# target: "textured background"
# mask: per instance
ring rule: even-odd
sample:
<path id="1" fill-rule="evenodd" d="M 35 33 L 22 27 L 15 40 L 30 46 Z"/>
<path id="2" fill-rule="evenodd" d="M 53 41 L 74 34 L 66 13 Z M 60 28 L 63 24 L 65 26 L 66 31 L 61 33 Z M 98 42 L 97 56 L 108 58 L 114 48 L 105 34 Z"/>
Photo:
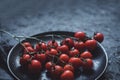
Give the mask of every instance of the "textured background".
<path id="1" fill-rule="evenodd" d="M 97 32 L 101 32 L 105 35 L 105 39 L 102 44 L 105 48 L 108 54 L 109 60 L 108 68 L 104 74 L 99 80 L 119 80 L 120 78 L 120 28 L 120 0 L 0 0 L 0 29 L 4 29 L 8 31 L 17 35 L 25 35 L 30 36 L 34 34 L 40 33 L 48 31 L 84 31 L 88 33 L 88 35 L 93 35 L 94 32 L 99 31 Z M 5 62 L 6 61 L 6 57 L 9 51 L 13 45 L 17 43 L 17 42 L 10 37 L 4 34 L 3 33 L 0 37 L 0 80 L 13 80 L 13 77 L 10 75 Z"/>

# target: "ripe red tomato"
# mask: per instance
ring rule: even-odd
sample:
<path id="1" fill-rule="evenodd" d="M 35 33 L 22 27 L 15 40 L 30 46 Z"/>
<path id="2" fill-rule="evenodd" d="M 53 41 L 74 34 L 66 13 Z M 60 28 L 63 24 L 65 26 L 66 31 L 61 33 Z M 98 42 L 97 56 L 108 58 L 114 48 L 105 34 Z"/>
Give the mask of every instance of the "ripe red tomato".
<path id="1" fill-rule="evenodd" d="M 61 80 L 74 80 L 74 76 L 73 72 L 69 70 L 65 70 L 61 75 Z"/>
<path id="2" fill-rule="evenodd" d="M 27 65 L 31 57 L 29 54 L 23 54 L 23 55 L 20 59 L 20 64 L 23 66 Z"/>
<path id="3" fill-rule="evenodd" d="M 78 55 L 79 55 L 80 52 L 76 49 L 72 49 L 74 50 L 69 51 L 69 56 L 74 57 Z"/>
<path id="4" fill-rule="evenodd" d="M 80 39 L 80 40 L 84 40 L 86 38 L 86 34 L 83 32 L 76 32 L 74 35 L 74 37 Z"/>
<path id="5" fill-rule="evenodd" d="M 76 41 L 74 44 L 74 48 L 79 50 L 80 51 L 84 51 L 86 48 L 85 43 L 81 41 L 82 42 Z"/>
<path id="6" fill-rule="evenodd" d="M 26 49 L 24 49 L 24 53 L 31 52 L 35 52 L 35 50 L 31 47 L 26 47 Z"/>
<path id="7" fill-rule="evenodd" d="M 52 67 L 56 66 L 51 62 L 47 62 L 45 65 L 46 70 L 49 72 L 53 71 L 52 70 Z"/>
<path id="8" fill-rule="evenodd" d="M 93 38 L 99 42 L 101 43 L 104 39 L 104 35 L 101 33 L 96 33 Z"/>
<path id="9" fill-rule="evenodd" d="M 87 40 L 85 43 L 85 44 L 88 50 L 89 49 L 90 50 L 94 50 L 97 46 L 97 41 L 95 40 Z"/>
<path id="10" fill-rule="evenodd" d="M 86 61 L 83 61 L 83 69 L 91 69 L 93 67 L 93 63 L 92 59 L 88 59 L 90 58 L 84 60 Z"/>
<path id="11" fill-rule="evenodd" d="M 55 49 L 51 48 L 49 52 L 50 55 L 57 55 L 58 53 L 59 52 Z"/>
<path id="12" fill-rule="evenodd" d="M 35 59 L 41 62 L 41 63 L 45 63 L 46 61 L 46 55 L 42 53 L 40 54 L 36 54 L 34 55 Z"/>
<path id="13" fill-rule="evenodd" d="M 28 69 L 30 73 L 39 73 L 41 71 L 42 67 L 41 62 L 37 60 L 31 60 L 31 62 L 28 66 Z"/>
<path id="14" fill-rule="evenodd" d="M 92 55 L 89 51 L 84 51 L 86 52 L 81 53 L 80 57 L 84 58 L 84 59 L 88 58 L 92 59 L 93 56 Z"/>
<path id="15" fill-rule="evenodd" d="M 74 41 L 70 38 L 66 38 L 66 39 L 62 41 L 62 45 L 66 45 L 70 48 L 72 48 L 74 45 Z"/>
<path id="16" fill-rule="evenodd" d="M 50 40 L 52 41 L 49 41 L 47 45 L 49 46 L 47 47 L 53 48 L 57 48 L 58 47 L 58 43 L 54 40 Z"/>
<path id="17" fill-rule="evenodd" d="M 69 70 L 73 72 L 74 74 L 74 67 L 72 65 L 68 64 L 67 63 L 64 67 L 64 71 L 67 70 Z"/>
<path id="18" fill-rule="evenodd" d="M 23 42 L 24 47 L 31 47 L 33 46 L 29 43 L 31 42 Z"/>
<path id="19" fill-rule="evenodd" d="M 78 67 L 82 66 L 82 60 L 79 58 L 73 57 L 69 59 L 69 63 L 71 63 L 72 64 L 74 68 L 80 68 Z"/>
<path id="20" fill-rule="evenodd" d="M 66 64 L 69 60 L 69 56 L 66 54 L 61 54 L 59 58 L 61 60 L 59 61 L 64 61 Z"/>
<path id="21" fill-rule="evenodd" d="M 35 50 L 38 51 L 42 50 L 45 51 L 47 50 L 47 46 L 45 42 L 41 42 L 35 45 Z"/>
<path id="22" fill-rule="evenodd" d="M 69 49 L 67 45 L 61 45 L 63 46 L 59 46 L 58 45 L 57 50 L 63 53 L 68 53 Z"/>
<path id="23" fill-rule="evenodd" d="M 58 77 L 63 73 L 63 68 L 61 66 L 57 65 L 56 64 L 54 68 L 51 72 L 51 75 L 57 78 Z"/>

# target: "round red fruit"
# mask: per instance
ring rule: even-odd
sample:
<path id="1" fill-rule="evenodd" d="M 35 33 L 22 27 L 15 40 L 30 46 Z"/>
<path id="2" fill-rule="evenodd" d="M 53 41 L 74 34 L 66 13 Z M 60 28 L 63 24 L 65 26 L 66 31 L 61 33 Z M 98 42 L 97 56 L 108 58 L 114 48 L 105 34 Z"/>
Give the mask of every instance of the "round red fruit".
<path id="1" fill-rule="evenodd" d="M 80 41 L 76 41 L 74 44 L 74 48 L 79 50 L 80 51 L 84 51 L 86 48 L 85 43 L 81 41 L 79 42 Z"/>
<path id="2" fill-rule="evenodd" d="M 76 49 L 72 49 L 74 50 L 69 51 L 69 56 L 73 57 L 78 56 L 80 52 Z"/>
<path id="3" fill-rule="evenodd" d="M 56 64 L 54 68 L 51 72 L 51 75 L 54 77 L 58 77 L 62 74 L 63 70 L 63 68 L 61 66 L 57 65 Z"/>
<path id="4" fill-rule="evenodd" d="M 66 64 L 69 60 L 69 56 L 66 54 L 61 54 L 59 58 L 61 60 L 59 61 L 64 61 Z"/>
<path id="5" fill-rule="evenodd" d="M 84 40 L 86 38 L 86 34 L 85 33 L 80 31 L 81 32 L 76 32 L 74 35 L 74 37 L 80 39 L 80 40 Z"/>
<path id="6" fill-rule="evenodd" d="M 47 62 L 45 65 L 46 70 L 49 72 L 51 72 L 53 67 L 54 67 L 54 64 L 51 62 Z"/>
<path id="7" fill-rule="evenodd" d="M 78 67 L 82 66 L 82 60 L 79 58 L 73 57 L 69 59 L 69 63 L 73 65 L 74 68 L 80 68 Z"/>
<path id="8" fill-rule="evenodd" d="M 30 73 L 39 73 L 41 71 L 42 67 L 41 62 L 37 60 L 31 60 L 31 62 L 28 66 L 28 69 Z"/>
<path id="9" fill-rule="evenodd" d="M 22 66 L 27 65 L 31 57 L 29 54 L 23 54 L 23 55 L 20 59 L 20 63 Z"/>
<path id="10" fill-rule="evenodd" d="M 31 47 L 26 47 L 26 49 L 24 49 L 24 53 L 31 52 L 35 52 L 35 50 Z"/>
<path id="11" fill-rule="evenodd" d="M 61 80 L 74 80 L 74 73 L 73 72 L 69 70 L 65 70 L 61 75 Z"/>
<path id="12" fill-rule="evenodd" d="M 68 64 L 67 63 L 64 67 L 64 71 L 67 70 L 69 70 L 73 72 L 74 74 L 74 67 L 72 65 Z"/>
<path id="13" fill-rule="evenodd" d="M 62 45 L 66 45 L 70 48 L 72 48 L 74 45 L 74 41 L 70 38 L 66 38 L 66 39 L 62 41 Z"/>
<path id="14" fill-rule="evenodd" d="M 83 68 L 86 69 L 91 69 L 93 66 L 93 60 L 88 58 L 89 59 L 85 59 L 83 62 Z"/>
<path id="15" fill-rule="evenodd" d="M 63 46 L 59 46 L 58 45 L 57 50 L 63 53 L 68 53 L 69 49 L 67 45 L 61 45 Z"/>
<path id="16" fill-rule="evenodd" d="M 97 41 L 95 40 L 87 40 L 85 43 L 86 46 L 88 50 L 94 50 L 97 46 Z"/>
<path id="17" fill-rule="evenodd" d="M 49 54 L 52 55 L 57 55 L 58 53 L 58 51 L 57 50 L 52 48 L 51 50 L 50 48 Z"/>
<path id="18" fill-rule="evenodd" d="M 101 43 L 104 39 L 104 35 L 101 33 L 97 33 L 94 35 L 94 39 Z"/>
<path id="19" fill-rule="evenodd" d="M 46 61 L 46 55 L 42 53 L 40 54 L 36 54 L 34 55 L 35 59 L 36 59 L 42 63 L 45 63 Z"/>
<path id="20" fill-rule="evenodd" d="M 23 43 L 24 47 L 32 47 L 32 46 L 29 42 L 25 42 Z"/>
<path id="21" fill-rule="evenodd" d="M 52 41 L 49 41 L 47 45 L 49 46 L 47 47 L 53 48 L 57 48 L 58 47 L 58 43 L 54 40 L 50 40 Z"/>
<path id="22" fill-rule="evenodd" d="M 92 55 L 89 51 L 84 51 L 86 52 L 81 53 L 80 57 L 84 58 L 84 59 L 88 58 L 92 59 L 93 56 Z"/>

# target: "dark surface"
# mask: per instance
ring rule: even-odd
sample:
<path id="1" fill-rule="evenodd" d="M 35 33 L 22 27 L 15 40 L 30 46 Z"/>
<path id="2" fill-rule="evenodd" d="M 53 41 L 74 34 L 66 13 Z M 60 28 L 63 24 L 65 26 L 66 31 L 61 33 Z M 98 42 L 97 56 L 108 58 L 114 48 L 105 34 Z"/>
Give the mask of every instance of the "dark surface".
<path id="1" fill-rule="evenodd" d="M 88 33 L 88 35 L 93 35 L 94 32 L 99 31 L 97 32 L 101 32 L 105 35 L 105 39 L 102 44 L 105 48 L 108 54 L 109 58 L 109 62 L 108 67 L 105 73 L 100 79 L 101 80 L 119 80 L 120 78 L 120 34 L 120 0 L 50 0 L 4 0 L 0 0 L 0 25 L 1 23 L 0 29 L 4 29 L 8 31 L 17 35 L 25 35 L 29 36 L 35 34 L 48 31 L 75 31 L 84 31 Z M 5 62 L 6 58 L 1 56 L 7 56 L 8 53 L 12 46 L 16 44 L 17 43 L 15 40 L 8 36 L 4 34 L 3 33 L 0 37 L 0 60 L 1 58 L 0 65 L 0 80 L 13 80 L 13 77 L 10 76 Z"/>

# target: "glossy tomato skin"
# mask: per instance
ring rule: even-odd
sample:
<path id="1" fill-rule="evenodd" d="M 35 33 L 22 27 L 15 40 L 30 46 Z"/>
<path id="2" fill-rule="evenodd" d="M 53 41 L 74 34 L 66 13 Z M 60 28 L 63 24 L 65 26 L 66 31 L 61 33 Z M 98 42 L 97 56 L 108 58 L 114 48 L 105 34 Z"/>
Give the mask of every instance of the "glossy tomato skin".
<path id="1" fill-rule="evenodd" d="M 66 39 L 62 41 L 62 45 L 66 45 L 70 48 L 72 48 L 74 45 L 74 41 L 70 38 L 66 38 Z"/>
<path id="2" fill-rule="evenodd" d="M 75 69 L 76 69 L 82 66 L 82 60 L 79 58 L 73 57 L 69 59 L 69 63 L 71 63 Z"/>
<path id="3" fill-rule="evenodd" d="M 58 51 L 57 50 L 52 48 L 52 50 L 51 48 L 49 54 L 52 55 L 57 55 L 58 53 Z"/>
<path id="4" fill-rule="evenodd" d="M 28 63 L 31 57 L 29 54 L 23 54 L 23 55 L 20 59 L 20 63 L 23 67 L 24 66 L 28 65 Z"/>
<path id="5" fill-rule="evenodd" d="M 35 50 L 38 51 L 42 51 L 40 50 L 46 51 L 47 50 L 47 46 L 45 42 L 41 42 L 35 45 Z"/>
<path id="6" fill-rule="evenodd" d="M 67 63 L 64 67 L 64 71 L 67 70 L 69 70 L 73 72 L 74 74 L 74 67 L 72 65 L 68 64 Z"/>
<path id="7" fill-rule="evenodd" d="M 88 50 L 94 50 L 97 46 L 97 41 L 95 40 L 87 40 L 85 43 L 86 46 Z"/>
<path id="8" fill-rule="evenodd" d="M 24 53 L 32 52 L 36 52 L 35 51 L 32 47 L 26 47 L 26 49 L 24 49 Z"/>
<path id="9" fill-rule="evenodd" d="M 74 50 L 69 51 L 69 55 L 70 57 L 74 57 L 78 55 L 79 55 L 80 52 L 76 49 L 72 49 Z"/>
<path id="10" fill-rule="evenodd" d="M 28 71 L 31 73 L 40 73 L 40 72 L 42 68 L 41 62 L 37 60 L 31 60 L 31 62 L 28 66 Z"/>
<path id="11" fill-rule="evenodd" d="M 69 56 L 66 54 L 61 54 L 59 58 L 61 60 L 59 61 L 64 61 L 66 64 L 69 60 Z"/>
<path id="12" fill-rule="evenodd" d="M 63 72 L 63 67 L 59 66 L 60 65 L 55 65 L 53 70 L 51 71 L 51 75 L 55 78 L 61 77 L 60 76 Z"/>
<path id="13" fill-rule="evenodd" d="M 84 32 L 78 31 L 80 32 L 76 32 L 74 35 L 74 37 L 80 39 L 80 40 L 84 40 L 86 38 L 86 34 Z"/>
<path id="14" fill-rule="evenodd" d="M 48 41 L 47 47 L 48 46 L 50 48 L 57 48 L 58 46 L 58 45 L 57 41 L 53 40 L 52 40 Z"/>
<path id="15" fill-rule="evenodd" d="M 104 39 L 104 35 L 103 34 L 98 32 L 98 33 L 95 34 L 93 38 L 97 41 L 101 43 L 101 41 L 102 43 Z"/>
<path id="16" fill-rule="evenodd" d="M 58 46 L 57 49 L 59 52 L 64 53 L 68 53 L 69 51 L 69 49 L 67 45 L 61 45 L 63 46 Z"/>
<path id="17" fill-rule="evenodd" d="M 91 69 L 92 69 L 93 65 L 93 60 L 88 58 L 84 60 L 86 61 L 83 62 L 83 69 L 88 69 L 86 70 Z"/>
<path id="18" fill-rule="evenodd" d="M 86 51 L 82 53 L 81 53 L 80 57 L 85 59 L 88 58 L 92 59 L 93 57 L 94 56 L 90 53 L 92 52 Z"/>
<path id="19" fill-rule="evenodd" d="M 29 43 L 31 42 L 25 42 L 23 43 L 24 47 L 31 47 L 33 46 Z"/>
<path id="20" fill-rule="evenodd" d="M 74 76 L 73 72 L 69 70 L 65 70 L 61 75 L 61 79 L 59 80 L 74 80 Z"/>
<path id="21" fill-rule="evenodd" d="M 80 51 L 85 51 L 86 50 L 86 46 L 84 42 L 80 41 L 81 42 L 77 41 L 74 43 L 74 48 L 79 50 Z"/>
<path id="22" fill-rule="evenodd" d="M 36 54 L 35 53 L 34 58 L 42 63 L 45 63 L 47 58 L 45 54 L 41 53 L 42 54 Z"/>
<path id="23" fill-rule="evenodd" d="M 48 61 L 45 65 L 46 70 L 49 72 L 51 72 L 53 67 L 54 67 L 54 64 L 53 63 L 49 61 L 49 63 Z"/>

